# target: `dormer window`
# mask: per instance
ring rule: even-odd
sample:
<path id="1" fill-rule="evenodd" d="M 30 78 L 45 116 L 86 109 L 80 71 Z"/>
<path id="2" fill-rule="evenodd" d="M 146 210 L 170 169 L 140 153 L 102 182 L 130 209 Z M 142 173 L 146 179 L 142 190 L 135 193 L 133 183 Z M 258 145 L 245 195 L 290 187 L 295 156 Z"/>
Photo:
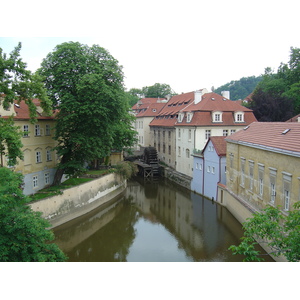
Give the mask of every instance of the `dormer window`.
<path id="1" fill-rule="evenodd" d="M 183 120 L 184 114 L 183 113 L 179 113 L 178 116 L 178 122 L 182 122 Z"/>
<path id="2" fill-rule="evenodd" d="M 235 112 L 235 122 L 244 122 L 244 113 L 242 112 Z"/>
<path id="3" fill-rule="evenodd" d="M 187 113 L 187 122 L 191 122 L 192 118 L 193 114 L 192 116 L 192 113 Z"/>
<path id="4" fill-rule="evenodd" d="M 213 121 L 214 122 L 222 122 L 222 113 L 217 111 L 218 112 L 213 112 L 213 117 L 212 115 Z"/>

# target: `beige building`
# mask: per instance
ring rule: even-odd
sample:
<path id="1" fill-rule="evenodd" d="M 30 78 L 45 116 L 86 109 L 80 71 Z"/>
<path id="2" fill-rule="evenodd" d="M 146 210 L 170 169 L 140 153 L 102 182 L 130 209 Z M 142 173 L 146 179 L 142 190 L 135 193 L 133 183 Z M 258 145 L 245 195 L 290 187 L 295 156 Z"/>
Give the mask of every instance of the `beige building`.
<path id="1" fill-rule="evenodd" d="M 276 206 L 280 206 L 283 212 L 287 213 L 293 208 L 293 204 L 300 200 L 300 123 L 296 122 L 254 122 L 240 131 L 226 138 L 227 144 L 227 162 L 226 187 L 219 184 L 218 191 L 218 201 L 227 207 L 236 218 L 242 223 L 255 212 L 264 208 L 268 205 Z"/>
<path id="2" fill-rule="evenodd" d="M 27 195 L 32 194 L 41 189 L 52 184 L 55 172 L 55 167 L 57 162 L 57 158 L 56 154 L 53 150 L 57 142 L 53 138 L 54 133 L 53 129 L 54 125 L 54 118 L 44 115 L 38 99 L 34 99 L 33 101 L 36 106 L 38 115 L 36 124 L 32 124 L 30 120 L 28 107 L 23 100 L 18 104 L 11 105 L 7 111 L 3 109 L 2 105 L 0 105 L 0 116 L 4 118 L 13 115 L 14 119 L 15 125 L 20 127 L 20 129 L 23 133 L 23 136 L 21 140 L 23 146 L 22 150 L 24 154 L 24 160 L 19 160 L 17 165 L 13 167 L 16 172 L 21 172 L 24 176 L 24 194 Z M 4 166 L 6 166 L 6 161 L 4 158 Z"/>

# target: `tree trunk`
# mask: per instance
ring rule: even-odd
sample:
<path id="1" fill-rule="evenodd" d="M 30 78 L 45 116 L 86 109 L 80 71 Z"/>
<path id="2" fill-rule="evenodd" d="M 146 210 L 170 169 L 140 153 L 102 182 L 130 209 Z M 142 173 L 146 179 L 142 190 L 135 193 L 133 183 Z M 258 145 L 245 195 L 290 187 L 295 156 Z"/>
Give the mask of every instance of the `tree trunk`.
<path id="1" fill-rule="evenodd" d="M 54 177 L 53 184 L 51 185 L 55 186 L 60 184 L 61 182 L 62 177 L 64 173 L 64 169 L 57 169 Z"/>

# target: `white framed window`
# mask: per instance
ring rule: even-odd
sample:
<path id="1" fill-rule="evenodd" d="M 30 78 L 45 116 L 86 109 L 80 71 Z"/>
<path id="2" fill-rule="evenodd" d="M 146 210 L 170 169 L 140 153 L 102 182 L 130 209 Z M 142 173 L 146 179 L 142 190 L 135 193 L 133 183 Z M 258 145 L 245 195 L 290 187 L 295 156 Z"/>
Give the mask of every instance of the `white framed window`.
<path id="1" fill-rule="evenodd" d="M 207 173 L 210 173 L 211 171 L 210 166 L 207 166 Z"/>
<path id="2" fill-rule="evenodd" d="M 45 173 L 44 176 L 45 181 L 45 185 L 51 184 L 50 183 L 50 174 L 49 173 Z"/>
<path id="3" fill-rule="evenodd" d="M 181 156 L 181 147 L 178 147 L 178 156 Z"/>
<path id="4" fill-rule="evenodd" d="M 292 175 L 288 173 L 284 172 L 282 172 L 283 176 L 283 207 L 285 211 L 288 211 L 290 208 L 290 203 L 291 191 Z"/>
<path id="5" fill-rule="evenodd" d="M 264 189 L 264 165 L 260 164 L 259 163 L 258 170 L 258 174 L 259 190 L 259 194 L 262 198 L 263 195 Z"/>
<path id="6" fill-rule="evenodd" d="M 244 122 L 244 113 L 242 112 L 236 112 L 235 115 L 235 122 Z"/>
<path id="7" fill-rule="evenodd" d="M 232 134 L 236 132 L 236 130 L 235 129 L 231 129 L 230 132 L 230 134 Z"/>
<path id="8" fill-rule="evenodd" d="M 192 113 L 187 113 L 187 122 L 191 122 L 192 118 Z"/>
<path id="9" fill-rule="evenodd" d="M 37 176 L 33 176 L 33 188 L 39 187 L 38 186 L 38 176 L 36 175 Z"/>
<path id="10" fill-rule="evenodd" d="M 211 134 L 211 130 L 205 130 L 205 139 L 208 140 L 210 138 Z"/>
<path id="11" fill-rule="evenodd" d="M 23 137 L 28 137 L 29 135 L 29 125 L 23 125 Z"/>
<path id="12" fill-rule="evenodd" d="M 41 163 L 42 162 L 41 151 L 36 151 L 36 163 Z"/>
<path id="13" fill-rule="evenodd" d="M 253 173 L 254 167 L 254 163 L 253 161 L 249 161 L 249 188 L 252 192 L 253 188 L 253 184 L 254 178 Z"/>
<path id="14" fill-rule="evenodd" d="M 181 136 L 181 131 L 182 130 L 178 129 L 178 137 L 180 140 Z"/>
<path id="15" fill-rule="evenodd" d="M 192 134 L 192 130 L 190 129 L 189 128 L 188 137 L 189 141 L 191 141 Z"/>
<path id="16" fill-rule="evenodd" d="M 215 174 L 215 167 L 212 167 L 211 169 L 211 173 L 214 174 Z"/>
<path id="17" fill-rule="evenodd" d="M 223 136 L 228 136 L 228 130 L 223 130 Z"/>
<path id="18" fill-rule="evenodd" d="M 182 122 L 184 117 L 184 114 L 183 113 L 179 113 L 178 116 L 178 122 Z"/>
<path id="19" fill-rule="evenodd" d="M 270 189 L 271 193 L 270 198 L 270 202 L 271 204 L 275 204 L 276 190 L 275 183 L 271 182 L 270 185 Z"/>
<path id="20" fill-rule="evenodd" d="M 41 125 L 37 124 L 35 126 L 35 136 L 40 136 L 41 135 L 40 126 Z"/>
<path id="21" fill-rule="evenodd" d="M 186 157 L 189 158 L 190 156 L 190 150 L 188 149 L 186 149 Z"/>
<path id="22" fill-rule="evenodd" d="M 202 171 L 202 164 L 200 162 L 199 166 L 199 170 Z"/>
<path id="23" fill-rule="evenodd" d="M 245 182 L 245 158 L 241 158 L 241 185 L 244 186 Z"/>
<path id="24" fill-rule="evenodd" d="M 276 196 L 276 181 L 277 169 L 273 168 L 270 167 L 269 169 L 270 175 L 269 173 L 270 187 L 270 204 L 274 205 L 275 204 Z"/>

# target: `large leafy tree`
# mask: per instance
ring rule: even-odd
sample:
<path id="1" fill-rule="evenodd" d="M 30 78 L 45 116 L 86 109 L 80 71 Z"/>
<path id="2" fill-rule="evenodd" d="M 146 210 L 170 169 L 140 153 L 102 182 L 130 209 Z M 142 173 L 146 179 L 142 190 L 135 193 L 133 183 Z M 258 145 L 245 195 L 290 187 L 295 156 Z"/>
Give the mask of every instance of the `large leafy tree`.
<path id="1" fill-rule="evenodd" d="M 253 247 L 257 244 L 264 244 L 268 246 L 271 252 L 269 254 L 276 256 L 282 255 L 289 261 L 293 262 L 300 261 L 300 250 L 299 246 L 300 242 L 300 202 L 294 203 L 294 209 L 287 215 L 282 213 L 281 209 L 278 207 L 269 206 L 261 212 L 257 213 L 243 224 L 244 232 L 241 243 L 237 246 L 233 244 L 229 249 L 233 250 L 233 254 L 240 254 L 245 255 L 244 261 L 259 261 L 263 260 L 262 254 Z"/>
<path id="2" fill-rule="evenodd" d="M 143 94 L 148 98 L 163 98 L 169 95 L 173 95 L 175 94 L 173 90 L 171 89 L 170 85 L 166 84 L 155 83 L 153 86 L 149 86 L 145 87 L 142 88 Z"/>
<path id="3" fill-rule="evenodd" d="M 25 68 L 28 66 L 20 59 L 21 43 L 20 42 L 16 48 L 8 55 L 2 52 L 4 51 L 0 47 L 0 95 L 3 99 L 2 104 L 6 110 L 14 101 L 19 101 L 24 100 L 29 107 L 31 118 L 33 123 L 37 115 L 35 106 L 32 101 L 33 98 L 37 98 L 41 101 L 41 105 L 45 113 L 51 113 L 51 102 L 47 95 L 41 76 L 37 73 L 33 73 Z"/>
<path id="4" fill-rule="evenodd" d="M 75 42 L 69 42 L 58 45 L 43 61 L 39 73 L 46 78 L 44 83 L 48 89 L 48 94 L 58 110 L 56 119 L 55 138 L 58 142 L 57 153 L 62 158 L 53 184 L 58 184 L 63 173 L 70 174 L 75 174 L 82 171 L 84 163 L 103 158 L 108 155 L 113 148 L 121 149 L 133 143 L 135 134 L 131 128 L 128 103 L 123 86 L 123 75 L 122 68 L 114 57 L 105 49 L 97 45 L 91 47 Z"/>
<path id="5" fill-rule="evenodd" d="M 290 58 L 288 64 L 281 63 L 276 73 L 273 72 L 270 68 L 266 68 L 265 73 L 262 77 L 262 81 L 257 86 L 253 94 L 252 100 L 249 105 L 252 110 L 259 121 L 285 121 L 294 115 L 300 113 L 300 49 L 298 48 L 291 47 L 290 52 Z M 266 110 L 261 110 L 263 105 Z"/>
<path id="6" fill-rule="evenodd" d="M 22 159 L 23 157 L 23 153 L 21 149 L 22 148 L 21 137 L 22 133 L 19 131 L 19 127 L 15 126 L 14 122 L 12 117 L 6 119 L 0 118 L 0 167 L 4 166 L 4 157 L 6 156 L 8 160 L 8 166 L 14 166 L 17 162 L 17 158 Z"/>
<path id="7" fill-rule="evenodd" d="M 53 232 L 47 229 L 50 225 L 46 220 L 41 217 L 41 213 L 35 212 L 27 205 L 28 199 L 23 193 L 21 189 L 22 183 L 22 175 L 14 172 L 9 169 L 4 167 L 0 167 L 0 261 L 5 262 L 46 262 L 65 261 L 66 257 L 56 244 L 50 243 L 54 238 Z"/>

